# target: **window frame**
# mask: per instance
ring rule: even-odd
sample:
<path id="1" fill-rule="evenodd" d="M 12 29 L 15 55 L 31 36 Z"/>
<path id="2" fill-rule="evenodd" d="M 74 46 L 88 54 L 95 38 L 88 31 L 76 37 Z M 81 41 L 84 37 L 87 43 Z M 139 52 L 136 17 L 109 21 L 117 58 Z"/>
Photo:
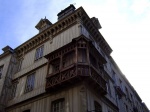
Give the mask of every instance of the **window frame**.
<path id="1" fill-rule="evenodd" d="M 34 89 L 35 81 L 35 72 L 34 72 L 29 75 L 27 75 L 26 82 L 25 86 L 24 93 L 27 93 L 33 90 Z M 30 79 L 28 78 L 31 77 Z M 31 87 L 28 86 L 33 86 Z"/>
<path id="2" fill-rule="evenodd" d="M 65 99 L 63 98 L 62 98 L 52 101 L 51 106 L 51 111 L 54 112 L 61 112 L 59 111 L 64 112 L 65 112 Z M 59 110 L 54 110 L 54 109 L 58 109 Z M 58 106 L 57 108 L 55 107 Z M 62 106 L 64 107 L 61 107 Z"/>
<path id="3" fill-rule="evenodd" d="M 43 57 L 44 51 L 44 45 L 43 45 L 39 47 L 38 47 L 35 52 L 35 61 L 41 59 Z"/>
<path id="4" fill-rule="evenodd" d="M 23 61 L 23 58 L 22 58 L 18 60 L 17 72 L 19 72 L 21 69 Z"/>
<path id="5" fill-rule="evenodd" d="M 112 96 L 111 89 L 110 85 L 111 87 L 109 79 L 107 83 L 106 82 L 107 91 L 110 96 Z"/>
<path id="6" fill-rule="evenodd" d="M 17 86 L 18 82 L 14 82 L 11 87 L 11 89 L 10 100 L 14 98 L 16 95 Z"/>
<path id="7" fill-rule="evenodd" d="M 21 112 L 30 112 L 32 110 L 28 109 L 23 111 Z"/>
<path id="8" fill-rule="evenodd" d="M 94 101 L 94 104 L 95 112 L 99 111 L 97 112 L 102 112 L 102 105 L 96 101 Z"/>
<path id="9" fill-rule="evenodd" d="M 62 68 L 65 68 L 73 64 L 74 62 L 75 64 L 75 52 L 73 51 L 71 51 L 67 53 L 62 56 Z"/>
<path id="10" fill-rule="evenodd" d="M 78 48 L 78 49 L 77 53 L 78 51 L 77 62 L 80 63 L 87 63 L 87 50 L 83 48 Z"/>
<path id="11" fill-rule="evenodd" d="M 2 78 L 2 74 L 4 65 L 1 65 L 0 68 L 0 80 Z"/>

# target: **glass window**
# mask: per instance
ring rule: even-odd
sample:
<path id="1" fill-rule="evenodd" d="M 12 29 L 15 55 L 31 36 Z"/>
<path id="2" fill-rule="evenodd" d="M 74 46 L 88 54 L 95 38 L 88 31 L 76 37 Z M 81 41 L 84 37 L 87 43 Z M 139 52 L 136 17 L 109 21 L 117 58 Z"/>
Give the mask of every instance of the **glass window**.
<path id="1" fill-rule="evenodd" d="M 64 99 L 58 99 L 60 100 L 53 101 L 52 104 L 52 112 L 65 112 L 65 106 L 64 102 L 65 104 Z"/>
<path id="2" fill-rule="evenodd" d="M 62 65 L 64 67 L 66 67 L 74 63 L 74 54 L 76 53 L 72 52 L 70 52 L 68 53 L 63 56 Z"/>
<path id="3" fill-rule="evenodd" d="M 52 64 L 53 72 L 58 72 L 60 68 L 60 59 L 57 59 L 53 61 Z"/>
<path id="4" fill-rule="evenodd" d="M 35 75 L 35 73 L 32 74 L 27 76 L 27 79 L 25 89 L 25 93 L 32 91 L 34 87 Z"/>
<path id="5" fill-rule="evenodd" d="M 107 91 L 110 96 L 111 96 L 111 90 L 109 80 L 106 84 L 107 88 Z"/>
<path id="6" fill-rule="evenodd" d="M 18 62 L 18 67 L 17 71 L 19 72 L 21 69 L 23 59 L 20 59 Z"/>
<path id="7" fill-rule="evenodd" d="M 22 112 L 30 112 L 30 109 L 26 110 Z"/>
<path id="8" fill-rule="evenodd" d="M 43 54 L 44 46 L 42 46 L 36 49 L 35 60 L 37 60 L 41 58 L 42 58 Z"/>
<path id="9" fill-rule="evenodd" d="M 98 102 L 94 101 L 95 111 L 96 112 L 102 112 L 102 107 Z"/>
<path id="10" fill-rule="evenodd" d="M 78 49 L 78 62 L 84 63 L 87 62 L 87 54 L 85 49 Z"/>
<path id="11" fill-rule="evenodd" d="M 113 70 L 112 73 L 112 77 L 114 81 L 115 83 L 116 81 L 116 74 Z"/>
<path id="12" fill-rule="evenodd" d="M 14 98 L 16 94 L 17 85 L 17 81 L 16 83 L 13 83 L 11 87 L 11 92 L 10 99 Z"/>
<path id="13" fill-rule="evenodd" d="M 3 66 L 0 66 L 0 78 L 1 80 L 2 74 Z"/>
<path id="14" fill-rule="evenodd" d="M 90 62 L 95 68 L 99 68 L 97 66 L 97 61 L 95 57 L 91 54 L 89 55 L 90 57 Z"/>

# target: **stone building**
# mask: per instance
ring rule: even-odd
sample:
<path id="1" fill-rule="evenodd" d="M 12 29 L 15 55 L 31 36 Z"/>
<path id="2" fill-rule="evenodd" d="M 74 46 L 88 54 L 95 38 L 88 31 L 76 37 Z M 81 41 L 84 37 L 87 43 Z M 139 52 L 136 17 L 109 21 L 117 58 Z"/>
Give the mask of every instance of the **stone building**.
<path id="1" fill-rule="evenodd" d="M 12 49 L 11 47 L 7 46 L 2 50 L 4 51 L 0 56 L 0 112 L 149 112 L 148 109 L 132 86 L 125 77 L 119 69 L 119 68 L 111 56 L 112 49 L 103 37 L 99 31 L 101 26 L 97 18 L 94 17 L 90 18 L 82 7 L 76 9 L 72 4 L 57 14 L 59 20 L 53 24 L 49 20 L 45 18 L 40 20 L 38 24 L 35 26 L 39 31 L 39 33 L 16 48 Z"/>

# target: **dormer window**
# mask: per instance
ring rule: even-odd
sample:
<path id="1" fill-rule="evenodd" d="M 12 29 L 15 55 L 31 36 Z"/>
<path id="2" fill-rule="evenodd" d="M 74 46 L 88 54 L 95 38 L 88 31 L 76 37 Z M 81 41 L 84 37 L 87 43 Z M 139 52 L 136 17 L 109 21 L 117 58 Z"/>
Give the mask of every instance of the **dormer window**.
<path id="1" fill-rule="evenodd" d="M 47 19 L 46 20 L 46 16 L 45 18 L 40 20 L 38 24 L 35 26 L 39 31 L 40 32 L 41 32 L 53 24 Z"/>

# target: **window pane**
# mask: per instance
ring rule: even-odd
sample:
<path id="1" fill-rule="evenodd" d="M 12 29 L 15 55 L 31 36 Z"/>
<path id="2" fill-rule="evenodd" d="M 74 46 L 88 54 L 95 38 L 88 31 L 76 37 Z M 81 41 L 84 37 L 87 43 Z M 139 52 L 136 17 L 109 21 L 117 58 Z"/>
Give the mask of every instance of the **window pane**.
<path id="1" fill-rule="evenodd" d="M 28 76 L 27 75 L 26 87 L 25 88 L 25 92 L 28 92 L 33 90 L 34 86 L 35 75 L 33 74 Z"/>
<path id="2" fill-rule="evenodd" d="M 90 56 L 90 62 L 96 69 L 97 67 L 97 62 L 95 58 L 91 53 Z"/>
<path id="3" fill-rule="evenodd" d="M 63 59 L 62 62 L 63 60 L 62 65 L 64 67 L 66 67 L 74 63 L 74 59 L 75 53 L 74 52 L 71 52 L 67 53 L 67 54 L 63 56 Z"/>
<path id="4" fill-rule="evenodd" d="M 94 101 L 95 108 L 95 112 L 102 112 L 102 108 L 100 104 L 98 102 Z"/>
<path id="5" fill-rule="evenodd" d="M 64 99 L 58 99 L 60 100 L 53 101 L 52 104 L 52 112 L 64 112 L 65 108 L 64 103 Z"/>
<path id="6" fill-rule="evenodd" d="M 22 59 L 20 59 L 18 63 L 18 70 L 16 71 L 20 71 L 21 69 L 22 63 Z"/>
<path id="7" fill-rule="evenodd" d="M 78 62 L 85 63 L 87 61 L 87 57 L 86 50 L 84 49 L 78 49 Z"/>
<path id="8" fill-rule="evenodd" d="M 37 60 L 43 56 L 43 54 L 44 46 L 42 46 L 36 49 L 35 57 L 35 60 Z"/>
<path id="9" fill-rule="evenodd" d="M 17 83 L 13 83 L 15 84 L 12 84 L 11 89 L 10 99 L 14 98 L 16 93 L 17 85 Z"/>
<path id="10" fill-rule="evenodd" d="M 30 109 L 26 110 L 22 112 L 30 112 Z"/>
<path id="11" fill-rule="evenodd" d="M 2 74 L 3 66 L 0 66 L 0 78 L 1 80 Z"/>

